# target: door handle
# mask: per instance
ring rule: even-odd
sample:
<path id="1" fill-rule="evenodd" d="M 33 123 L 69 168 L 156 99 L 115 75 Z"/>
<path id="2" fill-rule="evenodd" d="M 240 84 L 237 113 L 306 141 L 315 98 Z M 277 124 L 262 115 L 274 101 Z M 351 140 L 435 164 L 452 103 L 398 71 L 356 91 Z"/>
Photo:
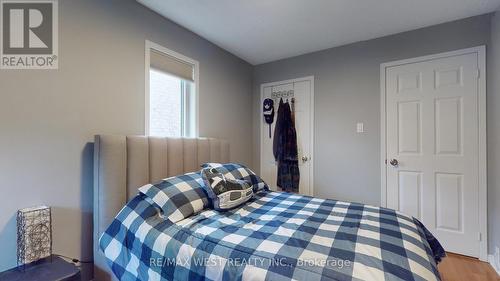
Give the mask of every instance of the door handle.
<path id="1" fill-rule="evenodd" d="M 393 167 L 397 167 L 399 164 L 398 160 L 396 159 L 392 159 L 390 162 L 390 163 Z"/>
<path id="2" fill-rule="evenodd" d="M 304 163 L 308 161 L 310 159 L 306 156 L 302 156 L 301 160 L 302 158 L 302 162 L 304 162 Z"/>

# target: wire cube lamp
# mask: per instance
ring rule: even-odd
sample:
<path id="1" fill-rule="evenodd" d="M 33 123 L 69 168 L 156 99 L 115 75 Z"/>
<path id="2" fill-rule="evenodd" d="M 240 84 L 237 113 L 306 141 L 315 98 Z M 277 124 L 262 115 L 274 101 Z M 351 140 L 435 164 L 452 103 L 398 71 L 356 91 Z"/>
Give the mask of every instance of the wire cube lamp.
<path id="1" fill-rule="evenodd" d="M 44 258 L 51 257 L 52 253 L 52 232 L 51 225 L 52 221 L 51 216 L 51 211 L 50 207 L 44 206 L 35 207 L 22 209 L 17 211 L 17 266 L 23 266 L 32 263 Z"/>

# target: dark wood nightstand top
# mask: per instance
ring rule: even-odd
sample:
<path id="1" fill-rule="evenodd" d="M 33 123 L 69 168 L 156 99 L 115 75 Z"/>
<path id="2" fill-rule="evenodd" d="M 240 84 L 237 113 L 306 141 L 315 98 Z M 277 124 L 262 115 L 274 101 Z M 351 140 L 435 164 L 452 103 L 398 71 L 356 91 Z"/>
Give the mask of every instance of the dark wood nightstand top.
<path id="1" fill-rule="evenodd" d="M 0 273 L 0 280 L 5 281 L 77 281 L 81 281 L 80 273 L 80 269 L 72 263 L 68 262 L 61 258 L 54 255 L 51 262 L 49 258 L 35 265 L 26 266 L 25 270 L 21 267 L 13 269 Z"/>

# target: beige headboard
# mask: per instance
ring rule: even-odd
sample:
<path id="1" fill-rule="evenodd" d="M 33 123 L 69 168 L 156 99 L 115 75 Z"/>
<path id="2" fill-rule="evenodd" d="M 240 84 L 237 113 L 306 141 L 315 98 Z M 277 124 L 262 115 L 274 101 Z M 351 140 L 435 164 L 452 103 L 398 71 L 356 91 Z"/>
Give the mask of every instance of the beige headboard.
<path id="1" fill-rule="evenodd" d="M 115 280 L 112 276 L 103 255 L 98 246 L 98 239 L 127 201 L 137 194 L 137 189 L 146 184 L 168 177 L 198 170 L 200 169 L 200 165 L 206 162 L 229 162 L 229 145 L 227 141 L 208 138 L 189 139 L 185 138 L 181 139 L 139 136 L 97 135 L 95 139 L 94 150 L 94 209 L 93 217 L 94 269 L 94 280 L 102 281 Z"/>

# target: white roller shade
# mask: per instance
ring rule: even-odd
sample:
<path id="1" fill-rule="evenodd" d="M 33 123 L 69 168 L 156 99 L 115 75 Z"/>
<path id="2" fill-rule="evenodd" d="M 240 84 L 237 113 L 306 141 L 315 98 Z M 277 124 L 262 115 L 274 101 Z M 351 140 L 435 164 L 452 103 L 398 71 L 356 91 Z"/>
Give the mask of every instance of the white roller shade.
<path id="1" fill-rule="evenodd" d="M 186 62 L 180 60 L 172 56 L 152 50 L 151 49 L 150 56 L 150 67 L 157 70 L 163 71 L 170 74 L 178 77 L 185 80 L 190 81 L 194 81 L 194 66 Z"/>

